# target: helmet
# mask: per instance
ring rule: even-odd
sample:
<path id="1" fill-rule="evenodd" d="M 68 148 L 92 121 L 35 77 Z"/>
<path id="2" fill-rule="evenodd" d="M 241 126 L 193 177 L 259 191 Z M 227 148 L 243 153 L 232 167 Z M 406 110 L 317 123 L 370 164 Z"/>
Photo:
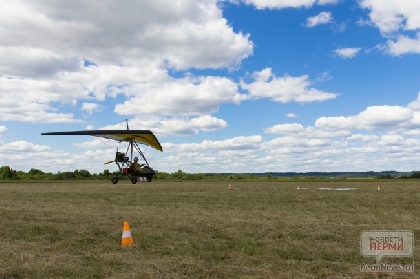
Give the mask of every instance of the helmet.
<path id="1" fill-rule="evenodd" d="M 134 160 L 134 162 L 138 162 L 138 157 L 135 157 Z"/>

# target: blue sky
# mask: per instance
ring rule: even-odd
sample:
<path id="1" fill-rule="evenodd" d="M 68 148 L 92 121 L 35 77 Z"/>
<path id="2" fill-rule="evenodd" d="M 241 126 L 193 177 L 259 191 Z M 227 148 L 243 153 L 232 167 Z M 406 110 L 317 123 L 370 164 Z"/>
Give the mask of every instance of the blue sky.
<path id="1" fill-rule="evenodd" d="M 14 169 L 26 171 L 33 167 L 52 172 L 86 169 L 92 172 L 100 172 L 114 167 L 102 164 L 113 158 L 116 147 L 126 148 L 114 142 L 82 136 L 60 137 L 41 136 L 40 132 L 124 128 L 127 118 L 131 129 L 151 129 L 163 145 L 163 153 L 144 146 L 144 151 L 152 167 L 160 171 L 174 172 L 180 169 L 189 173 L 212 172 L 270 172 L 419 170 L 420 134 L 420 1 L 359 0 L 355 1 L 331 0 L 243 0 L 125 1 L 107 0 L 97 4 L 91 1 L 52 2 L 45 0 L 18 0 L 0 3 L 0 155 L 0 165 L 8 165 Z"/>

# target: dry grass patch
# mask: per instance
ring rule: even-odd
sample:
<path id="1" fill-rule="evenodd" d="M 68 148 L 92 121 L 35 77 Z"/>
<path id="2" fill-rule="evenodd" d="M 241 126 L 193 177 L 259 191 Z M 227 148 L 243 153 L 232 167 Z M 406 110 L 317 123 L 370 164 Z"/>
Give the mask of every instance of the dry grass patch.
<path id="1" fill-rule="evenodd" d="M 132 184 L 125 180 L 114 186 L 109 182 L 33 183 L 0 184 L 0 230 L 3 236 L 0 241 L 0 278 L 374 278 L 372 274 L 361 273 L 358 266 L 362 263 L 374 263 L 373 259 L 360 257 L 359 237 L 362 230 L 412 230 L 416 236 L 420 236 L 419 211 L 420 186 L 417 181 L 403 180 L 385 181 L 277 182 L 233 182 L 233 189 L 228 190 L 226 182 L 159 182 Z M 136 245 L 128 248 L 120 248 L 123 221 L 128 221 Z M 358 188 L 351 191 L 320 191 L 319 187 L 345 188 Z M 420 269 L 417 251 L 415 257 L 397 260 L 414 264 Z M 378 278 L 414 278 L 415 274 L 401 277 L 393 277 L 389 274 L 382 274 Z M 306 189 L 297 191 L 297 185 Z M 377 191 L 378 182 L 381 186 L 381 191 Z"/>

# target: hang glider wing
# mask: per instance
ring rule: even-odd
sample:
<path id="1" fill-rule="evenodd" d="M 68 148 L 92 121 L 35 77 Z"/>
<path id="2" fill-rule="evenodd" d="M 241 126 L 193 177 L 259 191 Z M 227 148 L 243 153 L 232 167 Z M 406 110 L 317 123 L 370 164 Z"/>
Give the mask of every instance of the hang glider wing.
<path id="1" fill-rule="evenodd" d="M 158 150 L 163 151 L 161 144 L 159 142 L 153 133 L 149 130 L 85 130 L 83 131 L 79 131 L 57 132 L 41 133 L 41 135 L 87 135 L 109 139 L 115 140 L 119 142 L 130 142 L 134 140 L 139 143 L 145 144 Z"/>

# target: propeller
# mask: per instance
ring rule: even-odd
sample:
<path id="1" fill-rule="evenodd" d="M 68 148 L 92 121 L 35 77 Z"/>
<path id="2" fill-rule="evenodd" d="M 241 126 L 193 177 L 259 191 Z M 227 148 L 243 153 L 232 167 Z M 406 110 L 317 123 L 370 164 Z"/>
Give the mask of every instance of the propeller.
<path id="1" fill-rule="evenodd" d="M 117 159 L 113 160 L 103 163 L 105 164 L 103 165 L 109 164 L 117 161 L 115 160 Z M 118 148 L 117 146 L 116 153 L 118 153 Z"/>

